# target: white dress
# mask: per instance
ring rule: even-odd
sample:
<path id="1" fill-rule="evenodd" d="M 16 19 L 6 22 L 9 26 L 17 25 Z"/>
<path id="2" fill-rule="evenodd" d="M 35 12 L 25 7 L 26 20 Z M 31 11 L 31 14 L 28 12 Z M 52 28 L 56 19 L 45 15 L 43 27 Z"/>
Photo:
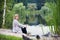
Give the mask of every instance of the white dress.
<path id="1" fill-rule="evenodd" d="M 26 26 L 18 22 L 18 20 L 14 19 L 13 22 L 13 32 L 17 32 L 22 33 L 21 27 L 24 28 L 22 27 Z"/>

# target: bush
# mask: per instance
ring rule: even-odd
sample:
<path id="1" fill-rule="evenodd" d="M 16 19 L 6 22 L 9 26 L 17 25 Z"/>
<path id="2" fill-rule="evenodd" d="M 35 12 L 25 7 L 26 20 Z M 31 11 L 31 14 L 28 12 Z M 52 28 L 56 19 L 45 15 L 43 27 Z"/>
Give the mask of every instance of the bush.
<path id="1" fill-rule="evenodd" d="M 4 0 L 0 0 L 0 29 L 2 27 L 3 15 L 3 10 L 4 4 Z"/>
<path id="2" fill-rule="evenodd" d="M 11 36 L 4 35 L 0 34 L 0 40 L 22 40 L 22 38 Z"/>
<path id="3" fill-rule="evenodd" d="M 6 19 L 5 24 L 5 28 L 10 28 L 11 29 L 12 28 L 13 18 L 14 12 L 12 10 L 11 12 L 7 12 L 5 17 Z"/>
<path id="4" fill-rule="evenodd" d="M 53 25 L 53 10 L 49 7 L 51 7 L 49 3 L 47 1 L 45 4 L 41 9 L 41 14 L 42 16 L 46 21 L 48 25 Z"/>

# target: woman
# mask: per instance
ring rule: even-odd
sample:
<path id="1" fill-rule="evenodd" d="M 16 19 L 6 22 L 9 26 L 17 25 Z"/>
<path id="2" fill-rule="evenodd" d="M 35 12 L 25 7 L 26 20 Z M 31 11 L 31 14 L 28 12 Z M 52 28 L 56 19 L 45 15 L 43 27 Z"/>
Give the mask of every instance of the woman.
<path id="1" fill-rule="evenodd" d="M 22 33 L 22 32 L 21 28 L 25 28 L 27 26 L 25 25 L 24 25 L 18 22 L 19 18 L 19 15 L 17 14 L 14 15 L 13 24 L 13 32 L 18 33 L 16 32 Z"/>

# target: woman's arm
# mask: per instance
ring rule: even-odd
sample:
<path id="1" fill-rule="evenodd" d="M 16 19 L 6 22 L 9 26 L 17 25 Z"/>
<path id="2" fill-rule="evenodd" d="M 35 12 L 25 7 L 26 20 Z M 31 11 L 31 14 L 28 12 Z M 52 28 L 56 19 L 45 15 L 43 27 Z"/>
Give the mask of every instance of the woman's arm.
<path id="1" fill-rule="evenodd" d="M 18 26 L 23 28 L 27 26 L 20 23 L 17 21 L 16 22 L 16 23 Z"/>

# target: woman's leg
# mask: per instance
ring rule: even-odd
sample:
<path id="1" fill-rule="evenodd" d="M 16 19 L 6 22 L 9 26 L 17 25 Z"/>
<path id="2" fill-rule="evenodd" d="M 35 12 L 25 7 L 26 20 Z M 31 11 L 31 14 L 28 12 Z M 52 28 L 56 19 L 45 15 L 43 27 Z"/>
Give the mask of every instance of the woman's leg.
<path id="1" fill-rule="evenodd" d="M 21 28 L 23 33 L 27 34 L 27 31 L 25 27 L 23 28 Z"/>

